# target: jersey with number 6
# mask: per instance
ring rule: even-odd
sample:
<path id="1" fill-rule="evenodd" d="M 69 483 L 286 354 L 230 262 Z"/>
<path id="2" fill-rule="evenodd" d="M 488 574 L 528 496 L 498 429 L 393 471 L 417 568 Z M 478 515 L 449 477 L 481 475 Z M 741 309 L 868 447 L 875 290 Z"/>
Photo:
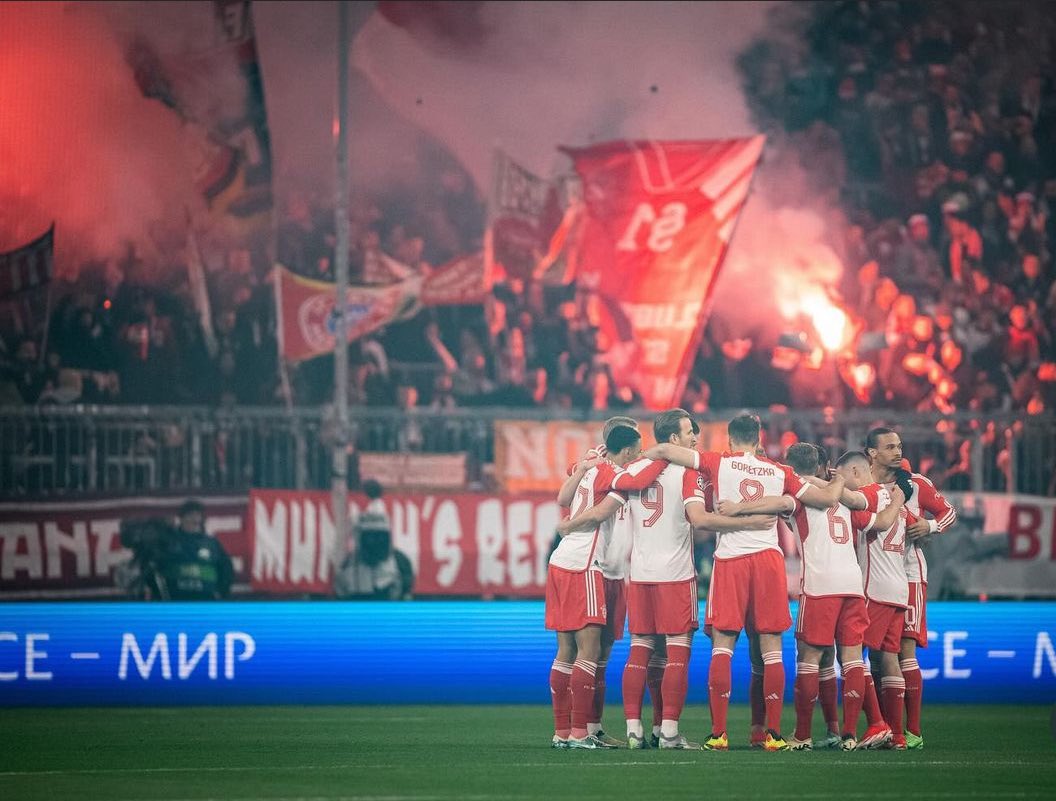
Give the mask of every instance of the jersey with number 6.
<path id="1" fill-rule="evenodd" d="M 818 509 L 806 506 L 797 499 L 788 521 L 796 537 L 802 561 L 801 592 L 810 597 L 848 596 L 863 597 L 863 579 L 856 552 L 856 536 L 855 521 L 869 527 L 873 519 L 852 518 L 853 511 L 840 502 L 827 509 Z M 872 486 L 862 490 L 869 505 L 866 512 L 876 514 L 879 503 L 880 487 Z"/>
<path id="2" fill-rule="evenodd" d="M 636 583 L 663 583 L 684 581 L 695 576 L 692 530 L 684 508 L 691 503 L 704 503 L 704 479 L 698 471 L 672 464 L 667 466 L 650 485 L 639 491 L 630 493 L 628 504 L 633 533 L 630 564 L 630 581 Z M 616 486 L 621 486 L 618 476 Z"/>
<path id="3" fill-rule="evenodd" d="M 809 488 L 790 467 L 745 452 L 731 453 L 706 452 L 701 454 L 701 470 L 712 486 L 715 501 L 741 502 L 758 500 L 766 496 L 790 495 L 798 500 Z M 776 524 L 768 530 L 756 531 L 745 530 L 720 533 L 715 554 L 715 559 L 730 559 L 768 550 L 781 552 Z"/>
<path id="4" fill-rule="evenodd" d="M 865 596 L 869 600 L 906 608 L 908 601 L 908 580 L 906 574 L 904 556 L 907 524 L 917 519 L 903 505 L 893 525 L 885 531 L 870 530 L 875 520 L 871 512 L 853 512 L 852 519 L 856 528 L 862 533 L 864 541 L 859 548 L 859 562 L 863 576 Z M 877 511 L 883 511 L 891 501 L 888 491 L 877 483 L 861 488 L 861 491 L 881 489 Z"/>

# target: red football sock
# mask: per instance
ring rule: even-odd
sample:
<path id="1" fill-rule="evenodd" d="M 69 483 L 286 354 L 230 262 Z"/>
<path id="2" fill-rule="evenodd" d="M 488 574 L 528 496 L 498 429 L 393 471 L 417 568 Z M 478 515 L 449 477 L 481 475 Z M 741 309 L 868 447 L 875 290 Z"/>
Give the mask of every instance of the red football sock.
<path id="1" fill-rule="evenodd" d="M 666 656 L 654 653 L 649 660 L 647 671 L 647 680 L 653 713 L 653 727 L 661 726 L 663 707 L 663 694 L 662 687 L 667 661 Z"/>
<path id="2" fill-rule="evenodd" d="M 872 726 L 884 722 L 880 707 L 873 677 L 870 671 L 865 671 L 864 676 L 865 688 L 863 708 L 865 712 L 868 726 Z"/>
<path id="3" fill-rule="evenodd" d="M 590 717 L 587 723 L 594 724 L 601 724 L 604 709 L 606 688 L 606 675 L 607 661 L 598 661 L 595 677 L 595 693 Z"/>
<path id="4" fill-rule="evenodd" d="M 921 712 L 923 681 L 918 661 L 914 658 L 900 661 L 905 686 L 906 729 L 919 736 L 921 732 Z"/>
<path id="5" fill-rule="evenodd" d="M 762 672 L 756 673 L 756 669 L 753 665 L 750 684 L 751 727 L 762 729 L 765 727 L 765 714 L 766 710 L 763 691 L 763 676 Z"/>
<path id="6" fill-rule="evenodd" d="M 795 737 L 800 740 L 810 740 L 812 731 L 812 717 L 819 690 L 819 670 L 817 665 L 802 663 L 798 663 L 794 689 L 794 702 L 796 713 L 796 720 Z"/>
<path id="7" fill-rule="evenodd" d="M 570 681 L 572 705 L 571 712 L 571 737 L 581 739 L 588 735 L 587 723 L 592 710 L 595 690 L 595 681 L 596 663 L 578 658 L 574 665 Z"/>
<path id="8" fill-rule="evenodd" d="M 625 719 L 630 720 L 640 720 L 647 673 L 647 667 L 653 649 L 636 644 L 632 644 L 626 665 L 623 673 L 622 689 Z"/>
<path id="9" fill-rule="evenodd" d="M 903 711 L 905 700 L 905 681 L 899 677 L 882 677 L 881 682 L 881 703 L 885 720 L 895 734 L 896 739 L 903 735 Z"/>
<path id="10" fill-rule="evenodd" d="M 569 691 L 569 684 L 573 668 L 571 664 L 560 662 L 555 660 L 551 668 L 550 677 L 551 700 L 553 708 L 555 733 L 561 738 L 568 738 L 571 729 L 570 716 L 571 697 Z"/>
<path id="11" fill-rule="evenodd" d="M 843 664 L 843 735 L 857 736 L 857 726 L 864 699 L 866 678 L 865 677 L 864 662 L 856 659 Z M 874 690 L 874 704 L 875 702 L 875 688 Z"/>
<path id="12" fill-rule="evenodd" d="M 691 651 L 687 638 L 686 645 L 675 644 L 669 641 L 667 650 L 668 656 L 662 684 L 663 709 L 662 720 L 679 720 L 683 709 L 688 688 L 688 670 Z"/>
<path id="13" fill-rule="evenodd" d="M 831 666 L 819 670 L 819 690 L 818 695 L 820 705 L 828 731 L 833 732 L 839 731 L 839 718 L 837 702 L 837 680 L 835 668 Z"/>
<path id="14" fill-rule="evenodd" d="M 763 685 L 767 728 L 780 733 L 783 704 L 783 694 L 785 682 L 785 675 L 780 651 L 763 653 L 764 669 Z"/>
<path id="15" fill-rule="evenodd" d="M 724 648 L 713 648 L 708 677 L 709 687 L 709 702 L 712 720 L 712 733 L 719 734 L 726 732 L 729 701 L 732 685 L 731 668 L 732 650 Z"/>

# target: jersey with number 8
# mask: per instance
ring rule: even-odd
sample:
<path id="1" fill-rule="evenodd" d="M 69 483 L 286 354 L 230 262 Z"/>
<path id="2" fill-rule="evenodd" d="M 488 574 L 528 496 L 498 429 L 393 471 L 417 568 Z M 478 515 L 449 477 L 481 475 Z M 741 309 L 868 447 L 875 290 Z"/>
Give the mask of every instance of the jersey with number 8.
<path id="1" fill-rule="evenodd" d="M 701 470 L 712 484 L 715 500 L 737 502 L 758 500 L 766 496 L 789 495 L 797 499 L 809 488 L 790 467 L 747 453 L 725 453 L 707 452 L 701 454 Z M 766 531 L 732 531 L 723 533 L 719 536 L 715 559 L 728 559 L 768 550 L 781 552 L 776 525 Z"/>

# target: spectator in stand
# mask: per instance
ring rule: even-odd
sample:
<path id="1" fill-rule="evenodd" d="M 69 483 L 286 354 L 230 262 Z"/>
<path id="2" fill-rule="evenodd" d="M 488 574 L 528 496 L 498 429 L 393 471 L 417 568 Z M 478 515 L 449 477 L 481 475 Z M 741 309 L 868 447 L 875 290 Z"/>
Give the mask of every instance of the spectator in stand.
<path id="1" fill-rule="evenodd" d="M 927 216 L 923 214 L 915 214 L 908 219 L 906 236 L 895 257 L 895 265 L 892 278 L 900 288 L 916 297 L 918 301 L 928 301 L 936 299 L 940 293 L 943 281 L 942 269 L 938 254 L 930 242 L 930 226 Z"/>

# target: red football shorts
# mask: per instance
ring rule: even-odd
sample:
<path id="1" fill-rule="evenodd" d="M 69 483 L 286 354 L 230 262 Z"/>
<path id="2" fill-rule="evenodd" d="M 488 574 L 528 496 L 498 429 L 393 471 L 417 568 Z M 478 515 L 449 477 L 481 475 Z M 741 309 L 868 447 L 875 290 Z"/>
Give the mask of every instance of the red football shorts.
<path id="1" fill-rule="evenodd" d="M 606 629 L 611 633 L 613 640 L 619 640 L 623 638 L 627 613 L 627 598 L 624 579 L 604 579 L 604 589 L 607 612 Z"/>
<path id="2" fill-rule="evenodd" d="M 803 595 L 800 599 L 796 628 L 796 638 L 819 648 L 830 646 L 835 642 L 842 646 L 854 646 L 861 645 L 869 623 L 868 615 L 864 598 L 839 596 L 811 597 Z"/>
<path id="3" fill-rule="evenodd" d="M 905 608 L 871 600 L 867 600 L 866 605 L 869 619 L 869 623 L 863 641 L 866 646 L 872 650 L 878 650 L 890 653 L 900 653 L 901 639 L 905 616 Z"/>
<path id="4" fill-rule="evenodd" d="M 627 608 L 630 633 L 634 635 L 661 634 L 679 635 L 696 630 L 698 623 L 698 605 L 696 577 L 682 581 L 666 583 L 647 584 L 630 582 L 627 589 Z"/>
<path id="5" fill-rule="evenodd" d="M 705 622 L 710 629 L 735 632 L 745 629 L 760 633 L 781 633 L 790 628 L 792 623 L 789 611 L 785 566 L 782 554 L 772 549 L 736 558 L 715 560 L 708 597 Z"/>
<path id="6" fill-rule="evenodd" d="M 597 570 L 575 572 L 549 565 L 545 598 L 545 628 L 557 631 L 577 631 L 591 624 L 605 625 L 607 613 L 603 575 Z"/>
<path id="7" fill-rule="evenodd" d="M 925 649 L 928 645 L 928 640 L 926 616 L 927 590 L 927 583 L 910 582 L 908 606 L 905 613 L 904 628 L 902 634 L 902 639 L 912 639 L 916 641 L 918 647 Z"/>

